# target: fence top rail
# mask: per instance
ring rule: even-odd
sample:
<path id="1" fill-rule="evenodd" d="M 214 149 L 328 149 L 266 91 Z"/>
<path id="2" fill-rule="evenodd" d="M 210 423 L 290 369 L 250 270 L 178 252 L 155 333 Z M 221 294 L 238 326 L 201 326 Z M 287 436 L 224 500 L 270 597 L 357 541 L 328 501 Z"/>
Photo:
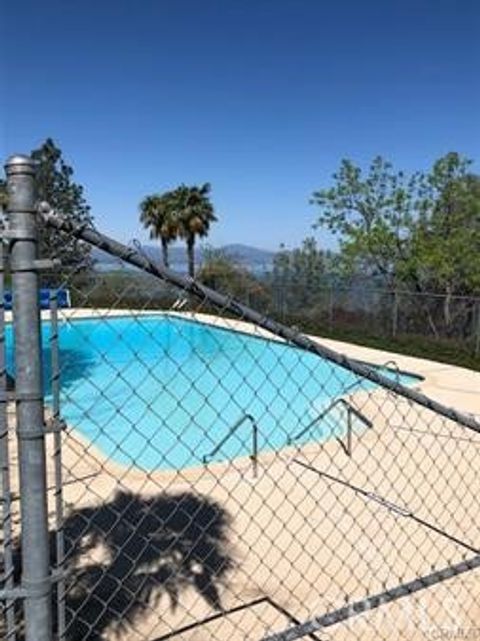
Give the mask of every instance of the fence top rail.
<path id="1" fill-rule="evenodd" d="M 442 299 L 448 298 L 451 300 L 462 300 L 474 303 L 480 303 L 480 296 L 477 294 L 452 294 L 450 295 L 439 292 L 425 291 L 414 291 L 409 289 L 365 286 L 359 283 L 350 285 L 344 284 L 333 283 L 330 285 L 320 284 L 319 286 L 311 288 L 315 291 L 320 292 L 348 292 L 369 293 L 390 296 L 395 296 L 435 298 Z M 274 286 L 276 290 L 286 290 L 293 287 L 297 288 L 301 283 L 283 281 L 279 282 L 275 282 Z"/>
<path id="2" fill-rule="evenodd" d="M 382 387 L 480 434 L 480 423 L 472 417 L 467 415 L 430 398 L 420 391 L 407 387 L 398 381 L 393 380 L 376 370 L 316 341 L 294 329 L 278 322 L 228 296 L 224 295 L 192 278 L 152 261 L 138 248 L 130 247 L 115 240 L 100 232 L 89 224 L 78 225 L 61 218 L 46 202 L 39 204 L 39 213 L 47 225 L 59 231 L 69 234 L 102 250 L 162 280 L 177 286 L 202 301 L 208 300 L 211 304 L 221 310 L 228 311 L 238 317 L 251 322 L 256 325 L 298 347 L 336 364 Z"/>

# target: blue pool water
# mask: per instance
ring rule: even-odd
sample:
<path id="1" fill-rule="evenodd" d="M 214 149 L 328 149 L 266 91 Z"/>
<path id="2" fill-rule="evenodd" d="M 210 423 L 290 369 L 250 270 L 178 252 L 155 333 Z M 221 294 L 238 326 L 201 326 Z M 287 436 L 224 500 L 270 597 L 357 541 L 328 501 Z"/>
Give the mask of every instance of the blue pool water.
<path id="1" fill-rule="evenodd" d="M 288 437 L 294 436 L 313 420 L 333 399 L 346 393 L 353 384 L 366 389 L 373 386 L 346 370 L 316 356 L 281 343 L 172 316 L 148 316 L 77 320 L 60 323 L 60 349 L 62 388 L 61 396 L 62 416 L 104 454 L 119 463 L 144 469 L 179 469 L 202 464 L 203 456 L 210 453 L 245 412 L 254 417 L 259 427 L 259 450 L 276 450 L 286 446 Z M 251 450 L 251 432 L 246 422 L 212 459 L 219 461 L 249 455 Z M 49 401 L 49 327 L 46 323 L 43 328 L 46 393 Z M 300 443 L 333 436 L 318 426 L 301 439 Z M 410 383 L 415 377 L 402 374 L 403 382 Z M 12 370 L 11 348 L 6 353 Z M 7 344 L 12 344 L 7 332 Z"/>

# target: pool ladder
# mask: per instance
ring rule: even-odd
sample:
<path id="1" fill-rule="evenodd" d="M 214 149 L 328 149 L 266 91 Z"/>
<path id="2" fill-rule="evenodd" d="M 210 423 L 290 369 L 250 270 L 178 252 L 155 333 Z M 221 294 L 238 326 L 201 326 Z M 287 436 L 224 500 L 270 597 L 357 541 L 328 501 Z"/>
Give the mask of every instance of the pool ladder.
<path id="1" fill-rule="evenodd" d="M 320 414 L 316 417 L 303 429 L 296 435 L 287 439 L 287 444 L 291 445 L 307 433 L 318 422 L 325 418 L 336 406 L 341 405 L 347 409 L 347 441 L 345 445 L 337 436 L 337 440 L 340 444 L 348 456 L 352 456 L 352 434 L 353 430 L 352 421 L 353 416 L 359 419 L 366 427 L 373 428 L 373 423 L 348 401 L 344 398 L 339 398 L 334 401 Z M 204 455 L 202 459 L 204 465 L 207 465 L 215 455 L 246 421 L 250 422 L 251 427 L 252 445 L 250 457 L 252 462 L 254 479 L 258 476 L 258 435 L 259 431 L 257 423 L 254 417 L 250 414 L 244 414 L 237 420 L 224 437 L 209 454 Z"/>
<path id="2" fill-rule="evenodd" d="M 250 422 L 252 435 L 252 447 L 250 457 L 252 462 L 254 479 L 256 478 L 258 473 L 258 426 L 254 418 L 251 414 L 243 414 L 230 429 L 226 435 L 215 447 L 209 454 L 203 456 L 203 462 L 205 465 L 209 463 L 212 458 L 246 421 Z"/>
<path id="3" fill-rule="evenodd" d="M 347 438 L 346 445 L 339 436 L 335 438 L 340 444 L 348 456 L 352 457 L 352 431 L 353 433 L 352 419 L 353 415 L 360 420 L 366 427 L 371 428 L 373 427 L 373 423 L 349 401 L 342 397 L 335 400 L 329 405 L 303 429 L 293 437 L 289 437 L 287 441 L 288 445 L 292 445 L 296 441 L 309 432 L 318 422 L 322 420 L 336 407 L 340 405 L 346 408 L 347 412 Z"/>

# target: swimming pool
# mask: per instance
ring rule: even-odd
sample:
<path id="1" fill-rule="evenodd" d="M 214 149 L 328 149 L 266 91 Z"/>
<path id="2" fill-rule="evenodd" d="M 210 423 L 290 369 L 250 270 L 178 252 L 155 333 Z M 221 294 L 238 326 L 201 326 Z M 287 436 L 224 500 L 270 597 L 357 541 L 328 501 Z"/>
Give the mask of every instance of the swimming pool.
<path id="1" fill-rule="evenodd" d="M 350 387 L 368 389 L 373 385 L 346 370 L 314 355 L 282 343 L 170 315 L 144 315 L 67 321 L 60 324 L 59 336 L 62 386 L 61 399 L 62 416 L 105 455 L 120 464 L 149 470 L 176 469 L 201 465 L 204 456 L 209 454 L 227 434 L 230 428 L 246 414 L 253 415 L 259 430 L 259 450 L 276 450 L 285 446 L 289 438 L 311 422 L 333 399 L 346 393 Z M 251 454 L 251 430 L 244 424 L 211 458 L 215 461 L 228 460 Z M 343 426 L 326 429 L 320 424 L 300 439 L 299 443 L 340 435 Z M 43 332 L 46 393 L 49 402 L 49 324 L 44 323 Z M 411 383 L 416 377 L 402 374 L 402 382 Z M 12 368 L 11 347 L 7 352 L 7 360 Z M 7 332 L 7 345 L 12 343 Z"/>

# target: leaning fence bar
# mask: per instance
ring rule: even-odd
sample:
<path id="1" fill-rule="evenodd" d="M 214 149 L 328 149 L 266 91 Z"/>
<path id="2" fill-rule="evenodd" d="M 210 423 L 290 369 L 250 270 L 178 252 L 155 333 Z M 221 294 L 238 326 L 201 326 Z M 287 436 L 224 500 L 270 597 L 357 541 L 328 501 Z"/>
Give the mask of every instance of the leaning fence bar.
<path id="1" fill-rule="evenodd" d="M 314 632 L 318 632 L 354 617 L 416 593 L 443 582 L 462 574 L 480 568 L 480 554 L 472 558 L 432 573 L 378 594 L 370 596 L 364 599 L 318 617 L 280 632 L 265 637 L 260 641 L 294 641 Z M 474 630 L 472 627 L 472 635 Z"/>
<path id="2" fill-rule="evenodd" d="M 26 641 L 51 641 L 52 624 L 51 607 L 51 579 L 49 554 L 46 467 L 40 318 L 38 294 L 39 287 L 38 270 L 42 265 L 38 259 L 37 214 L 36 208 L 35 169 L 33 160 L 25 156 L 13 156 L 6 163 L 8 198 L 8 228 L 4 233 L 10 242 L 10 269 L 12 278 L 15 356 L 15 398 L 16 408 L 20 489 L 21 536 L 22 544 L 22 573 L 20 591 L 24 604 Z"/>
<path id="3" fill-rule="evenodd" d="M 200 299 L 206 299 L 219 309 L 229 311 L 235 315 L 249 321 L 294 345 L 347 369 L 356 374 L 460 424 L 480 434 L 480 424 L 472 417 L 457 411 L 438 402 L 415 389 L 408 388 L 397 381 L 391 379 L 365 364 L 318 343 L 294 329 L 275 321 L 251 308 L 192 279 L 154 262 L 140 251 L 112 239 L 90 226 L 74 225 L 60 217 L 45 202 L 40 204 L 39 210 L 46 224 L 56 229 L 70 234 L 150 274 L 179 287 Z"/>

